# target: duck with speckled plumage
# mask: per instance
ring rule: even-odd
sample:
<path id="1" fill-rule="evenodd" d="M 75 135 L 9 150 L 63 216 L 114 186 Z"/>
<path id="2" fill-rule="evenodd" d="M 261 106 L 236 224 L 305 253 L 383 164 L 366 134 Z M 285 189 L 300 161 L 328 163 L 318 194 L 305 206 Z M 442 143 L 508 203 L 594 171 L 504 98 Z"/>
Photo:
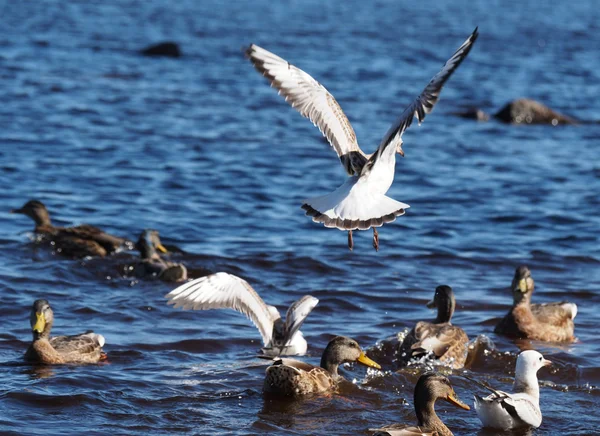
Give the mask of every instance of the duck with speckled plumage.
<path id="1" fill-rule="evenodd" d="M 316 366 L 297 360 L 286 358 L 275 359 L 274 363 L 267 368 L 263 388 L 264 392 L 286 396 L 297 397 L 312 394 L 320 394 L 333 391 L 344 378 L 338 373 L 338 366 L 343 363 L 350 362 L 357 362 L 372 368 L 381 369 L 381 366 L 366 356 L 357 342 L 349 337 L 337 336 L 329 342 L 322 355 L 320 366 Z"/>
<path id="2" fill-rule="evenodd" d="M 435 412 L 435 402 L 439 399 L 445 400 L 449 403 L 465 410 L 470 410 L 470 407 L 459 400 L 451 384 L 447 377 L 430 372 L 422 375 L 417 382 L 414 392 L 414 406 L 418 422 L 418 426 L 409 426 L 402 424 L 395 424 L 377 429 L 370 429 L 377 432 L 373 436 L 411 436 L 415 435 L 436 436 L 454 436 L 450 430 L 442 421 Z"/>
<path id="3" fill-rule="evenodd" d="M 451 368 L 459 369 L 464 367 L 468 352 L 468 337 L 462 328 L 452 325 L 451 321 L 456 305 L 454 293 L 451 287 L 446 285 L 441 285 L 436 288 L 433 300 L 426 304 L 428 308 L 437 308 L 438 313 L 436 318 L 433 322 L 419 321 L 407 335 L 400 346 L 396 354 L 400 362 L 406 364 L 415 359 L 420 359 L 425 356 Z"/>
<path id="4" fill-rule="evenodd" d="M 34 231 L 40 238 L 41 242 L 51 244 L 56 252 L 65 256 L 74 258 L 93 257 L 103 257 L 123 249 L 129 249 L 133 248 L 133 243 L 126 239 L 109 234 L 96 227 L 86 224 L 70 227 L 61 227 L 52 225 L 47 207 L 41 202 L 36 200 L 30 200 L 20 208 L 11 210 L 11 213 L 23 214 L 31 218 L 35 223 Z"/>
<path id="5" fill-rule="evenodd" d="M 81 334 L 69 336 L 61 336 L 49 337 L 54 320 L 52 308 L 47 300 L 39 299 L 33 303 L 30 319 L 33 336 L 33 340 L 25 354 L 25 360 L 34 363 L 49 364 L 96 363 L 107 358 L 102 349 L 105 343 L 104 337 L 91 331 Z"/>
<path id="6" fill-rule="evenodd" d="M 577 313 L 577 308 L 576 304 L 564 301 L 560 302 L 540 304 L 531 304 L 531 298 L 535 285 L 528 266 L 519 266 L 516 270 L 512 281 L 511 288 L 513 295 L 513 305 L 509 311 L 496 327 L 494 332 L 516 338 L 553 342 L 572 342 L 576 340 L 574 333 L 574 319 Z"/>

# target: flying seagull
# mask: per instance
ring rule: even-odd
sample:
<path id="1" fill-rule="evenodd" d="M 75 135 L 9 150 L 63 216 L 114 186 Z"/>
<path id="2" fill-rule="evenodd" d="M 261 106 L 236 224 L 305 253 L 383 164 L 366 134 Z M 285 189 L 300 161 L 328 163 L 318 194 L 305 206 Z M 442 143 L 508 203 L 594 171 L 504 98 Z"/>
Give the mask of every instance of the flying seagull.
<path id="1" fill-rule="evenodd" d="M 168 304 L 173 304 L 175 308 L 203 310 L 228 308 L 242 313 L 251 320 L 258 329 L 262 337 L 264 344 L 263 353 L 268 356 L 293 355 L 304 355 L 307 350 L 307 343 L 299 329 L 306 318 L 317 304 L 319 300 L 309 295 L 304 296 L 290 305 L 287 311 L 284 323 L 277 308 L 266 304 L 248 282 L 234 275 L 220 272 L 185 283 L 167 294 L 165 298 L 169 299 Z"/>
<path id="2" fill-rule="evenodd" d="M 379 237 L 376 229 L 404 214 L 409 205 L 385 196 L 394 179 L 396 152 L 404 157 L 402 135 L 416 116 L 420 124 L 437 103 L 442 87 L 468 54 L 478 36 L 477 28 L 444 65 L 440 72 L 433 77 L 420 95 L 406 108 L 398 120 L 387 132 L 374 154 L 366 154 L 359 147 L 355 133 L 348 119 L 335 99 L 322 85 L 308 74 L 272 53 L 254 44 L 248 47 L 245 53 L 254 66 L 293 107 L 317 126 L 337 153 L 349 177 L 345 183 L 329 194 L 305 200 L 302 207 L 314 222 L 322 223 L 326 227 L 348 231 L 348 247 L 353 250 L 352 231 L 373 229 L 373 247 L 379 250 Z"/>

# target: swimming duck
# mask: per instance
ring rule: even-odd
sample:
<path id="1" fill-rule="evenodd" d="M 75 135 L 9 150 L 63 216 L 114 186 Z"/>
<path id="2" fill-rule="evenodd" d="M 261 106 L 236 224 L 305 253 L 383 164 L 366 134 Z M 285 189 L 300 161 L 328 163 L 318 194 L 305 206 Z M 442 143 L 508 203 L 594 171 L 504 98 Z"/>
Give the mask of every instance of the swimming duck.
<path id="1" fill-rule="evenodd" d="M 538 428 L 542 422 L 542 416 L 539 404 L 539 389 L 537 373 L 540 368 L 551 365 L 550 361 L 546 360 L 540 353 L 534 350 L 528 350 L 520 353 L 517 359 L 513 389 L 514 393 L 510 394 L 502 391 L 498 391 L 485 387 L 494 393 L 484 398 L 475 395 L 475 409 L 484 427 L 488 427 L 505 430 L 523 427 L 531 427 Z"/>
<path id="2" fill-rule="evenodd" d="M 299 396 L 322 393 L 335 390 L 338 384 L 343 378 L 338 372 L 338 365 L 347 362 L 357 362 L 370 367 L 381 369 L 380 365 L 367 357 L 355 340 L 347 337 L 337 336 L 329 342 L 322 355 L 321 362 L 319 367 L 297 360 L 285 358 L 278 358 L 272 365 L 267 368 L 263 388 L 264 392 L 272 393 L 285 396 Z"/>
<path id="3" fill-rule="evenodd" d="M 136 247 L 140 253 L 141 259 L 135 266 L 135 275 L 139 277 L 153 276 L 168 282 L 177 282 L 187 280 L 187 269 L 183 264 L 166 261 L 157 253 L 157 250 L 163 253 L 169 252 L 161 243 L 158 230 L 145 229 L 141 234 L 136 244 Z"/>
<path id="4" fill-rule="evenodd" d="M 531 272 L 527 266 L 519 266 L 516 270 L 511 286 L 513 294 L 513 306 L 496 327 L 494 332 L 517 338 L 558 342 L 571 342 L 575 341 L 574 330 L 574 319 L 577 313 L 577 307 L 574 303 L 564 302 L 541 304 L 531 304 L 531 297 L 534 290 L 534 282 L 531 276 Z"/>
<path id="5" fill-rule="evenodd" d="M 418 426 L 408 426 L 400 424 L 395 424 L 378 429 L 371 429 L 371 431 L 377 431 L 374 436 L 383 436 L 385 435 L 394 436 L 427 435 L 448 436 L 452 436 L 453 434 L 437 415 L 434 408 L 436 400 L 441 399 L 445 400 L 452 404 L 465 410 L 470 410 L 469 406 L 461 402 L 457 397 L 447 377 L 430 372 L 423 374 L 418 380 L 414 392 L 414 406 L 418 422 Z"/>
<path id="6" fill-rule="evenodd" d="M 464 367 L 468 351 L 468 337 L 462 328 L 450 324 L 455 308 L 455 299 L 452 287 L 445 285 L 441 285 L 436 288 L 433 300 L 426 304 L 428 308 L 437 308 L 438 312 L 436 319 L 432 322 L 419 321 L 407 335 L 399 348 L 397 355 L 400 361 L 407 363 L 414 358 L 418 358 L 424 355 L 432 353 L 434 358 L 451 368 L 458 369 Z"/>
<path id="7" fill-rule="evenodd" d="M 39 299 L 33 303 L 30 319 L 33 335 L 33 341 L 25 354 L 25 359 L 32 362 L 46 364 L 87 363 L 95 363 L 106 358 L 102 350 L 105 340 L 103 336 L 89 331 L 82 334 L 70 336 L 58 336 L 50 338 L 50 333 L 54 320 L 52 308 L 47 300 Z"/>
<path id="8" fill-rule="evenodd" d="M 19 209 L 14 209 L 9 212 L 23 214 L 34 220 L 35 224 L 35 233 L 41 236 L 43 241 L 48 242 L 55 245 L 56 252 L 60 253 L 66 256 L 78 258 L 89 256 L 97 256 L 102 257 L 112 253 L 123 247 L 129 248 L 133 246 L 131 242 L 125 239 L 108 234 L 96 227 L 87 224 L 71 227 L 59 227 L 52 225 L 48 211 L 44 204 L 36 200 L 30 200 Z"/>
<path id="9" fill-rule="evenodd" d="M 393 182 L 395 173 L 396 153 L 404 156 L 402 135 L 416 117 L 420 124 L 438 101 L 443 86 L 467 56 L 478 36 L 477 28 L 468 39 L 460 46 L 442 68 L 430 81 L 418 97 L 410 103 L 385 135 L 374 154 L 366 154 L 359 147 L 355 133 L 348 119 L 335 99 L 322 85 L 307 73 L 274 54 L 254 44 L 247 48 L 246 55 L 258 72 L 263 75 L 285 100 L 303 116 L 310 119 L 324 135 L 337 154 L 348 176 L 345 182 L 329 194 L 304 200 L 302 207 L 314 222 L 322 223 L 325 227 L 348 231 L 348 248 L 353 249 L 353 231 L 373 229 L 373 248 L 379 250 L 379 236 L 376 229 L 404 214 L 409 205 L 390 198 L 386 194 Z"/>
<path id="10" fill-rule="evenodd" d="M 304 355 L 307 350 L 307 343 L 299 329 L 309 314 L 318 303 L 318 299 L 308 295 L 291 304 L 287 311 L 285 322 L 281 319 L 278 309 L 273 306 L 267 305 L 248 282 L 234 275 L 223 272 L 214 274 L 197 279 L 184 284 L 165 295 L 168 300 L 168 304 L 173 304 L 175 308 L 203 310 L 229 308 L 242 313 L 248 317 L 258 329 L 262 337 L 264 345 L 263 353 L 268 356 L 291 355 Z"/>

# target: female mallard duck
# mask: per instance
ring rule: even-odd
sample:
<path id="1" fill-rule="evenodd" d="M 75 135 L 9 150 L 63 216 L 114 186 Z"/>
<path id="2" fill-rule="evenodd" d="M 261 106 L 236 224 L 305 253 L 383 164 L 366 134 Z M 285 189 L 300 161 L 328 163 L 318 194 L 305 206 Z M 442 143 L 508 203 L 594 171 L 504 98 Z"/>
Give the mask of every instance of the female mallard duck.
<path id="1" fill-rule="evenodd" d="M 552 364 L 538 352 L 533 350 L 528 350 L 521 353 L 516 360 L 515 379 L 513 387 L 513 394 L 495 390 L 485 386 L 494 393 L 485 398 L 475 395 L 475 409 L 484 427 L 506 430 L 524 427 L 531 427 L 538 428 L 543 420 L 539 404 L 539 388 L 537 376 L 538 369 Z"/>
<path id="2" fill-rule="evenodd" d="M 53 244 L 57 252 L 66 256 L 79 258 L 89 256 L 97 256 L 102 257 L 112 253 L 123 247 L 128 248 L 133 245 L 129 240 L 108 234 L 93 226 L 87 224 L 71 227 L 59 227 L 52 225 L 48 211 L 44 204 L 36 200 L 29 200 L 22 208 L 11 210 L 11 213 L 19 213 L 30 217 L 35 223 L 35 233 L 41 236 L 42 240 Z"/>
<path id="3" fill-rule="evenodd" d="M 32 308 L 30 321 L 33 333 L 33 340 L 24 357 L 28 361 L 45 364 L 90 363 L 95 363 L 107 357 L 101 349 L 105 342 L 104 337 L 91 331 L 79 335 L 50 337 L 50 333 L 53 323 L 53 312 L 47 300 L 40 299 L 35 301 Z"/>
<path id="4" fill-rule="evenodd" d="M 267 368 L 263 388 L 265 392 L 288 396 L 299 396 L 322 393 L 334 390 L 343 377 L 338 374 L 338 365 L 347 362 L 357 362 L 370 367 L 381 369 L 380 365 L 367 357 L 355 340 L 339 335 L 330 341 L 323 353 L 319 367 L 300 361 L 284 358 L 280 358 Z"/>
<path id="5" fill-rule="evenodd" d="M 214 274 L 191 281 L 173 290 L 165 296 L 175 308 L 202 310 L 228 308 L 242 313 L 248 317 L 258 329 L 263 339 L 264 344 L 263 353 L 268 356 L 293 355 L 301 355 L 307 352 L 307 343 L 299 329 L 319 300 L 314 297 L 307 295 L 291 304 L 286 314 L 284 323 L 276 307 L 267 305 L 248 282 L 236 276 L 222 272 Z"/>
<path id="6" fill-rule="evenodd" d="M 469 406 L 461 402 L 457 397 L 447 377 L 430 372 L 422 375 L 417 382 L 414 392 L 414 406 L 418 422 L 418 426 L 411 427 L 400 424 L 396 424 L 379 429 L 370 430 L 378 432 L 374 435 L 383 436 L 385 435 L 394 436 L 427 435 L 438 436 L 452 436 L 453 434 L 437 415 L 435 411 L 435 402 L 439 399 L 443 399 L 456 406 L 466 410 L 470 410 Z"/>
<path id="7" fill-rule="evenodd" d="M 135 246 L 139 251 L 141 255 L 141 260 L 135 267 L 135 274 L 139 277 L 153 276 L 168 282 L 177 282 L 187 280 L 187 269 L 183 264 L 167 261 L 161 258 L 157 251 L 158 250 L 165 254 L 169 251 L 160 243 L 159 232 L 155 230 L 146 229 L 141 234 Z"/>
<path id="8" fill-rule="evenodd" d="M 557 342 L 571 342 L 575 341 L 574 330 L 574 319 L 577 313 L 577 306 L 573 303 L 565 302 L 541 304 L 531 304 L 531 296 L 534 290 L 534 283 L 529 269 L 525 266 L 519 266 L 515 272 L 511 287 L 513 294 L 513 306 L 496 327 L 494 332 L 517 338 Z"/>
<path id="9" fill-rule="evenodd" d="M 445 365 L 455 369 L 463 368 L 468 354 L 468 337 L 462 328 L 452 325 L 451 321 L 455 308 L 455 300 L 452 288 L 445 285 L 437 287 L 432 301 L 428 302 L 426 307 L 437 308 L 438 312 L 436 319 L 432 322 L 421 321 L 409 332 L 400 346 L 397 354 L 400 361 L 406 364 L 413 358 L 419 358 L 425 355 L 430 355 Z"/>

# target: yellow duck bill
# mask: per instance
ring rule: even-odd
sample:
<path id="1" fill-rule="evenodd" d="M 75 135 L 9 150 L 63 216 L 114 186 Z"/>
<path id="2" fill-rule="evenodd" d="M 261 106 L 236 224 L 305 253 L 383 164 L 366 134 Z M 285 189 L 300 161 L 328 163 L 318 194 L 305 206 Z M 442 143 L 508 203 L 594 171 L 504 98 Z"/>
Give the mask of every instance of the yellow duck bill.
<path id="1" fill-rule="evenodd" d="M 357 361 L 362 364 L 366 366 L 371 367 L 378 369 L 381 369 L 381 366 L 377 363 L 366 356 L 364 352 L 362 352 L 357 360 Z"/>

